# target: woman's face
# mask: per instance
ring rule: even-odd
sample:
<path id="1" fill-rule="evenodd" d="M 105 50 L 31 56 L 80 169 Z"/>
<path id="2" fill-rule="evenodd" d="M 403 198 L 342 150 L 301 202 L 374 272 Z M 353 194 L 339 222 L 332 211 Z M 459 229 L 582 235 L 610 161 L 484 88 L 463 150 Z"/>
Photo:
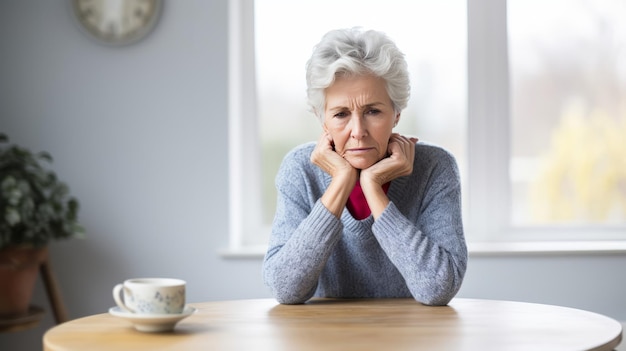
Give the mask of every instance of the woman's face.
<path id="1" fill-rule="evenodd" d="M 325 105 L 323 127 L 326 132 L 330 134 L 334 143 L 335 151 L 357 169 L 365 169 L 371 166 L 386 156 L 389 139 L 393 128 L 399 119 L 400 115 L 395 113 L 392 102 L 386 90 L 386 84 L 383 79 L 367 75 L 368 76 L 344 77 L 338 77 L 332 85 L 325 90 L 326 106 Z"/>

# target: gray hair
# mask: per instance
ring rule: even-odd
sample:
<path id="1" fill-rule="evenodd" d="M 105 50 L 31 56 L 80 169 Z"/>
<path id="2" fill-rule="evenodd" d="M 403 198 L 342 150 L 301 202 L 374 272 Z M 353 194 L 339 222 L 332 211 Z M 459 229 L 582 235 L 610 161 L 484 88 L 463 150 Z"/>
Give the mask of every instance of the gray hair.
<path id="1" fill-rule="evenodd" d="M 325 105 L 325 89 L 332 85 L 336 77 L 343 76 L 372 75 L 384 79 L 387 85 L 387 92 L 393 104 L 396 114 L 406 108 L 410 93 L 410 86 L 408 70 L 404 55 L 390 38 L 382 32 L 371 30 L 366 30 L 357 27 L 353 28 L 333 30 L 325 34 L 319 43 L 315 46 L 311 57 L 306 64 L 306 74 L 308 103 L 319 119 L 323 121 Z"/>

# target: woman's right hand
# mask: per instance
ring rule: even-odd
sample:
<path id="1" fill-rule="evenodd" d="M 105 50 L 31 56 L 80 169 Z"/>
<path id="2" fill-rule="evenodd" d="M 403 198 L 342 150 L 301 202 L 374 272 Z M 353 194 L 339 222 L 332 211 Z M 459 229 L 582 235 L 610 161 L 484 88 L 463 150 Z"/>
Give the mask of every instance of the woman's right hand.
<path id="1" fill-rule="evenodd" d="M 348 175 L 352 173 L 356 174 L 356 170 L 342 157 L 336 152 L 335 152 L 332 138 L 329 133 L 323 132 L 316 146 L 311 155 L 311 162 L 319 167 L 333 178 L 340 175 Z"/>
<path id="2" fill-rule="evenodd" d="M 311 155 L 311 162 L 319 167 L 331 176 L 331 182 L 320 200 L 325 207 L 338 218 L 340 218 L 349 196 L 357 181 L 358 173 L 356 169 L 347 161 L 336 152 L 333 147 L 333 141 L 328 133 L 323 133 Z"/>

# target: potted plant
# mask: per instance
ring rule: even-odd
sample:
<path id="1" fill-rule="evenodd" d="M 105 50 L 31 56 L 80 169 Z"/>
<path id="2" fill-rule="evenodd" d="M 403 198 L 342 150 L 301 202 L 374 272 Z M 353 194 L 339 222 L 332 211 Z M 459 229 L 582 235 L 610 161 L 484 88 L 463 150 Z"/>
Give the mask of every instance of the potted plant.
<path id="1" fill-rule="evenodd" d="M 32 293 L 41 263 L 46 259 L 48 244 L 53 240 L 84 236 L 85 231 L 78 221 L 79 202 L 69 195 L 68 185 L 58 179 L 55 173 L 45 167 L 52 162 L 52 157 L 46 152 L 34 153 L 27 149 L 10 144 L 7 136 L 0 133 L 0 287 L 0 318 L 9 318 L 27 314 Z"/>

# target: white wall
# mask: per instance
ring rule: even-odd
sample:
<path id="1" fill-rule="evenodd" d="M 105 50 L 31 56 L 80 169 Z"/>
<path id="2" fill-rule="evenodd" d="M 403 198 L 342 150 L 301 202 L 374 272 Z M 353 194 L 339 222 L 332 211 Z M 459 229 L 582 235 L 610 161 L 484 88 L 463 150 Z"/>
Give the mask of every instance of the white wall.
<path id="1" fill-rule="evenodd" d="M 130 47 L 115 48 L 99 45 L 78 30 L 66 0 L 0 1 L 0 131 L 7 133 L 13 141 L 35 150 L 47 150 L 55 157 L 54 168 L 82 203 L 81 218 L 88 230 L 87 239 L 55 243 L 51 246 L 53 263 L 71 318 L 105 312 L 112 304 L 111 287 L 126 278 L 141 276 L 171 276 L 188 280 L 188 301 L 269 297 L 260 275 L 261 259 L 223 259 L 216 252 L 227 245 L 228 218 L 227 81 L 227 0 L 200 0 L 166 1 L 160 22 L 148 38 Z M 572 256 L 500 256 L 482 257 L 472 256 L 465 284 L 459 296 L 518 300 L 549 303 L 583 308 L 626 320 L 626 285 L 624 281 L 625 255 Z M 53 323 L 49 312 L 39 327 L 25 332 L 0 335 L 0 350 L 41 350 L 41 336 Z M 34 302 L 50 310 L 39 282 Z"/>

